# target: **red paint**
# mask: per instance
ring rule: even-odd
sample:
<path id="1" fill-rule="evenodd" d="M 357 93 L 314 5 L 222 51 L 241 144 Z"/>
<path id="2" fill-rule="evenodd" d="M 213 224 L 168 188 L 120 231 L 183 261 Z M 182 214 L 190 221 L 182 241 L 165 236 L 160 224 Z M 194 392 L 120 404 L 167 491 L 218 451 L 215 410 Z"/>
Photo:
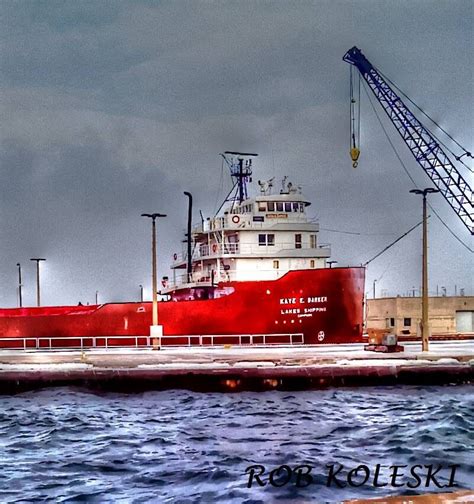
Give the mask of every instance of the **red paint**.
<path id="1" fill-rule="evenodd" d="M 362 342 L 364 280 L 365 268 L 357 267 L 290 271 L 278 280 L 264 281 L 229 282 L 219 284 L 218 289 L 231 287 L 235 290 L 230 294 L 216 299 L 167 301 L 159 303 L 159 324 L 163 326 L 164 334 L 163 345 L 185 343 L 184 339 L 179 341 L 166 339 L 166 335 L 249 334 L 303 333 L 305 344 Z M 0 347 L 13 346 L 9 341 L 2 341 L 2 337 L 65 337 L 56 345 L 66 347 L 78 344 L 69 338 L 77 336 L 148 335 L 152 317 L 152 304 L 148 303 L 111 303 L 99 306 L 50 307 L 13 309 L 0 309 Z M 124 340 L 117 340 L 117 344 L 124 345 Z M 324 333 L 323 342 L 317 337 Z M 98 341 L 96 345 L 103 345 L 104 341 Z M 134 345 L 136 340 L 125 342 Z"/>

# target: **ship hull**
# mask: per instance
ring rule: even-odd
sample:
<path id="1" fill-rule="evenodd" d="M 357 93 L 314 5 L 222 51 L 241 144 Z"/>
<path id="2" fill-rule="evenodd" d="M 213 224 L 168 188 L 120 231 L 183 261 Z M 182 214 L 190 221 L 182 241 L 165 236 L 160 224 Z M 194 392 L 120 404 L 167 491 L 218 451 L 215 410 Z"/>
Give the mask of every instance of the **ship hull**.
<path id="1" fill-rule="evenodd" d="M 365 271 L 362 267 L 290 271 L 277 280 L 264 281 L 229 282 L 218 285 L 219 290 L 226 290 L 229 294 L 213 299 L 201 299 L 158 302 L 159 324 L 163 326 L 164 338 L 160 341 L 163 346 L 172 345 L 224 343 L 233 344 L 238 342 L 234 335 L 254 335 L 240 343 L 281 343 L 299 342 L 296 338 L 292 340 L 281 337 L 268 337 L 264 340 L 255 335 L 299 334 L 303 344 L 362 342 L 363 318 L 363 303 Z M 0 347 L 18 347 L 21 338 L 56 338 L 52 342 L 27 340 L 26 346 L 51 346 L 60 347 L 79 346 L 78 338 L 92 338 L 81 342 L 86 346 L 104 346 L 106 341 L 99 336 L 143 336 L 138 339 L 108 339 L 107 345 L 143 345 L 149 342 L 144 336 L 149 335 L 152 318 L 152 303 L 111 303 L 98 306 L 52 307 L 13 309 L 0 309 Z M 220 335 L 215 338 L 189 338 L 190 335 Z"/>

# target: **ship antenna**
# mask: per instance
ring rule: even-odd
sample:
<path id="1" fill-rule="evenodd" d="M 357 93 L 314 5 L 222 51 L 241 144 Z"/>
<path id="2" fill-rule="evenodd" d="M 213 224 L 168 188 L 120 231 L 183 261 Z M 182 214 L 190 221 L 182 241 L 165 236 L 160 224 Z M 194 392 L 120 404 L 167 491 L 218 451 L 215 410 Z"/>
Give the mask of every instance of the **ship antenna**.
<path id="1" fill-rule="evenodd" d="M 230 170 L 231 176 L 234 180 L 234 187 L 237 187 L 236 193 L 231 197 L 226 200 L 241 203 L 248 197 L 247 188 L 247 183 L 251 181 L 252 169 L 252 157 L 258 156 L 258 154 L 252 153 L 245 153 L 230 151 L 225 151 L 225 153 L 220 155 L 224 158 Z"/>

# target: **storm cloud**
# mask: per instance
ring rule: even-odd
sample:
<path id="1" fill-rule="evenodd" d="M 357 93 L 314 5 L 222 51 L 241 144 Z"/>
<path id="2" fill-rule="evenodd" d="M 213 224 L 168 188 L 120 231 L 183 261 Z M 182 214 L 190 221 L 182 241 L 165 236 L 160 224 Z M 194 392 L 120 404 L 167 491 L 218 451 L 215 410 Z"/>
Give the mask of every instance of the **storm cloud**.
<path id="1" fill-rule="evenodd" d="M 140 213 L 158 211 L 169 215 L 158 223 L 159 274 L 166 275 L 173 252 L 180 251 L 188 203 L 182 191 L 191 191 L 195 199 L 195 221 L 199 220 L 198 209 L 211 216 L 231 185 L 218 154 L 226 149 L 259 152 L 254 168 L 257 179 L 289 175 L 313 202 L 311 215 L 320 220 L 322 242 L 332 242 L 333 257 L 340 265 L 361 264 L 421 219 L 421 200 L 407 192 L 414 187 L 394 154 L 363 92 L 360 166 L 354 171 L 349 160 L 349 69 L 341 56 L 354 45 L 472 152 L 473 4 L 468 1 L 301 1 L 55 1 L 25 0 L 0 3 L 1 68 L 0 73 L 2 120 L 0 138 L 0 306 L 16 306 L 17 262 L 23 263 L 25 304 L 34 304 L 34 266 L 29 257 L 46 256 L 42 276 L 44 304 L 92 303 L 97 289 L 100 301 L 138 299 L 138 284 L 150 285 L 150 226 Z M 431 291 L 438 285 L 472 291 L 471 254 L 433 214 L 430 220 L 430 257 Z M 417 230 L 368 267 L 367 291 L 375 278 L 379 289 L 402 294 L 420 285 L 421 230 Z M 408 152 L 391 124 L 382 119 L 404 163 L 419 187 L 432 185 Z M 473 249 L 470 236 L 441 196 L 434 195 L 431 203 L 452 231 Z M 462 172 L 472 185 L 472 173 Z"/>

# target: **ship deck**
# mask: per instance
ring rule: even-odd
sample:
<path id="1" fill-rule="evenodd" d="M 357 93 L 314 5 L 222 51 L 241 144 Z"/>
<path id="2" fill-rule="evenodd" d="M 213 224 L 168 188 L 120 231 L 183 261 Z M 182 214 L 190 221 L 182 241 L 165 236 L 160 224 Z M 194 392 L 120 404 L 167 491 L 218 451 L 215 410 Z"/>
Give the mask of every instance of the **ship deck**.
<path id="1" fill-rule="evenodd" d="M 183 388 L 197 391 L 286 390 L 300 390 L 344 386 L 361 386 L 409 384 L 413 385 L 471 383 L 474 377 L 474 341 L 452 341 L 448 342 L 431 342 L 429 352 L 421 352 L 420 343 L 404 343 L 404 352 L 390 353 L 365 352 L 362 344 L 298 346 L 287 347 L 167 348 L 158 351 L 148 348 L 98 349 L 83 351 L 0 350 L 0 393 L 13 393 L 50 386 L 84 386 L 89 388 L 130 392 L 153 389 L 157 390 Z"/>

